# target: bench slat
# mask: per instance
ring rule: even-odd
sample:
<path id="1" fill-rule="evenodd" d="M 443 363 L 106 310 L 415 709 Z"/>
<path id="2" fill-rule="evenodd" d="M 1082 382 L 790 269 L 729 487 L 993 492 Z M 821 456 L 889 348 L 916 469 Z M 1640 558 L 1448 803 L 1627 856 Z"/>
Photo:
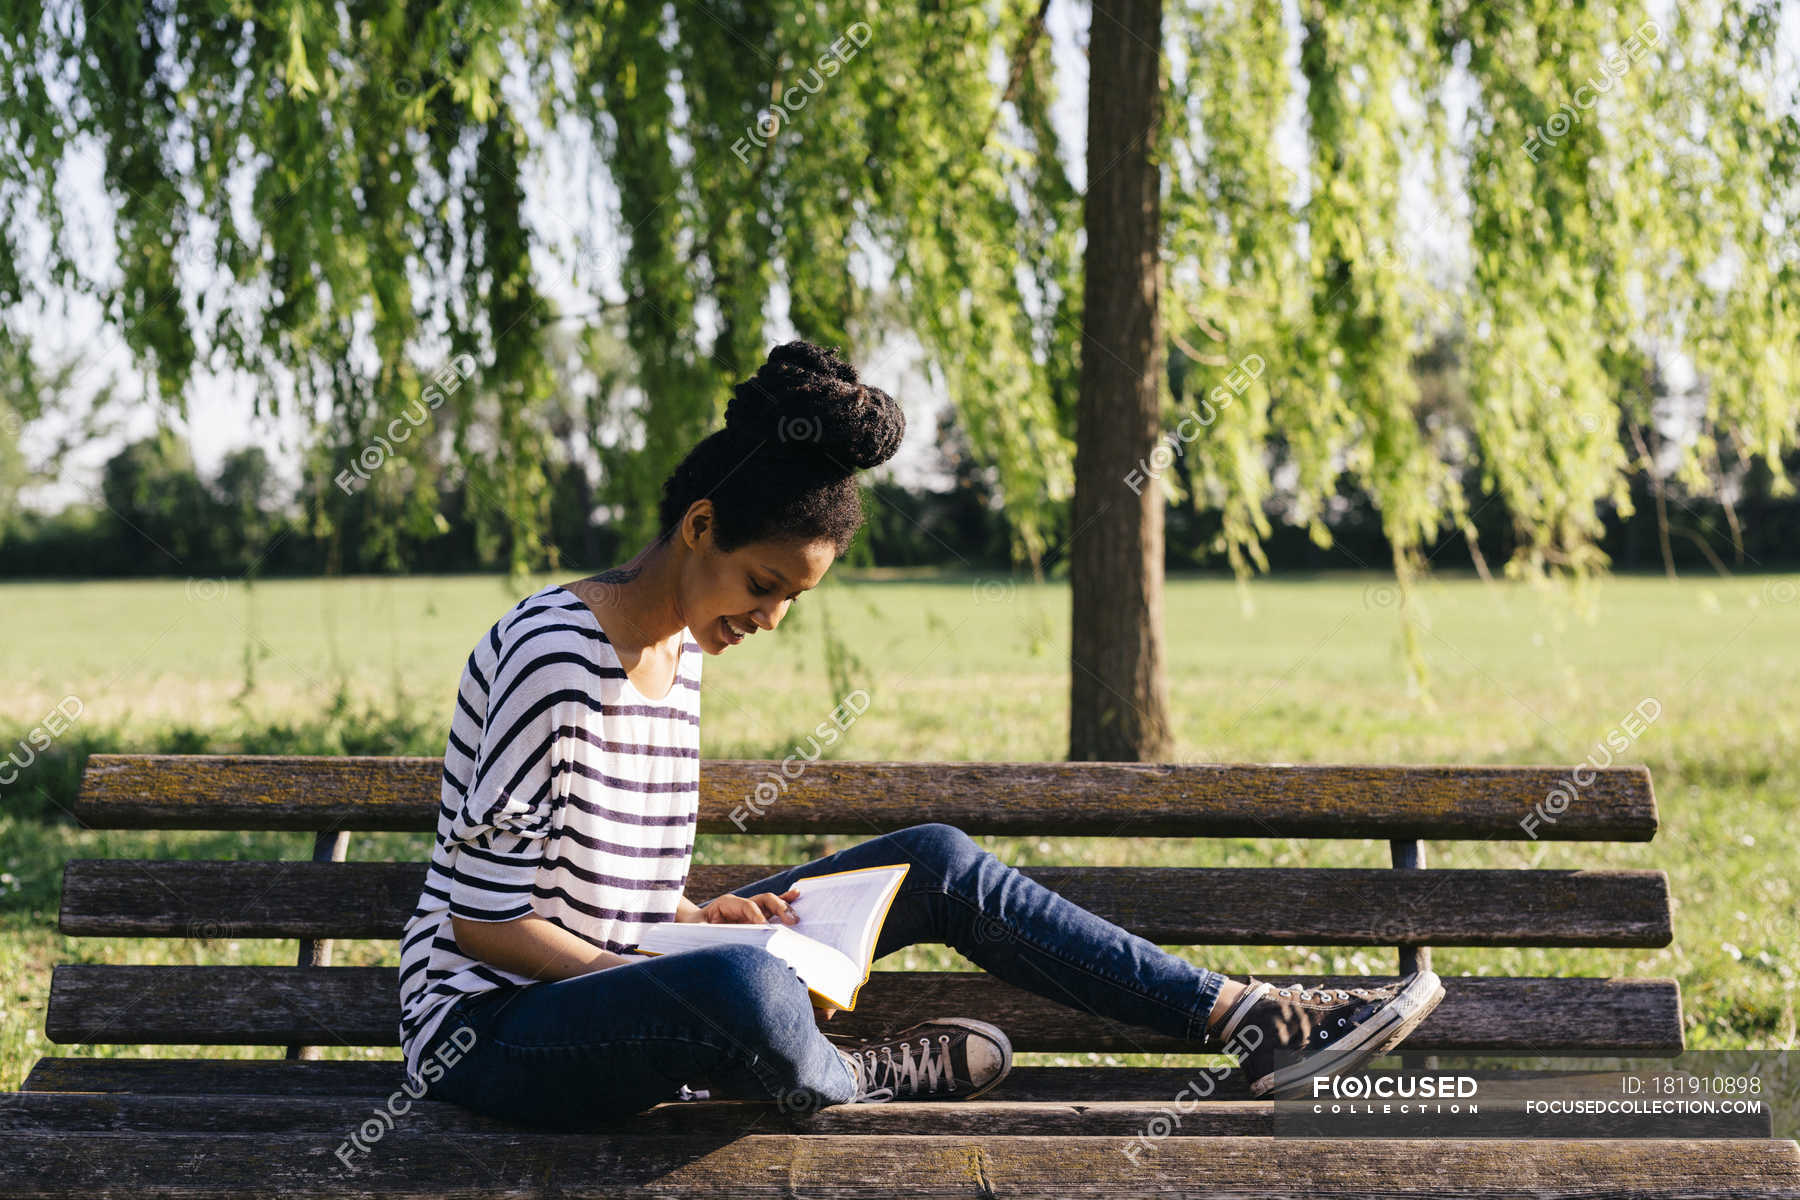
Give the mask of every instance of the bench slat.
<path id="1" fill-rule="evenodd" d="M 49 1056 L 38 1059 L 21 1087 L 26 1092 L 146 1093 L 159 1095 L 337 1097 L 350 1096 L 383 1098 L 404 1085 L 403 1066 L 399 1061 L 171 1058 L 90 1058 Z M 999 1100 L 1050 1100 L 1097 1099 L 1166 1101 L 1196 1081 L 1199 1067 L 1015 1067 L 987 1098 Z M 1239 1071 L 1228 1070 L 1217 1078 L 1213 1094 L 1223 1099 L 1242 1100 L 1249 1098 L 1247 1082 Z"/>
<path id="2" fill-rule="evenodd" d="M 1424 1195 L 1448 1197 L 1502 1194 L 1564 1197 L 1672 1195 L 1750 1197 L 1784 1193 L 1800 1185 L 1800 1155 L 1793 1142 L 1754 1140 L 1556 1140 L 1167 1138 L 1128 1158 L 1118 1137 L 875 1136 L 847 1138 L 776 1134 L 631 1137 L 524 1133 L 489 1137 L 411 1133 L 402 1125 L 346 1167 L 337 1157 L 337 1143 L 314 1134 L 221 1134 L 97 1133 L 0 1135 L 0 1196 L 179 1196 L 233 1200 L 245 1194 L 308 1197 L 531 1195 L 586 1197 L 907 1197 L 1053 1196 L 1070 1200 L 1107 1195 L 1213 1194 L 1225 1180 L 1233 1194 L 1275 1197 Z"/>
<path id="3" fill-rule="evenodd" d="M 1464 870 L 1070 867 L 1030 866 L 1023 872 L 1078 904 L 1158 944 L 1233 945 L 1663 946 L 1672 938 L 1672 920 L 1667 880 L 1661 871 Z M 424 864 L 390 862 L 73 860 L 65 868 L 60 929 L 75 936 L 398 938 L 417 901 L 426 871 Z M 685 891 L 696 899 L 710 898 L 782 870 L 768 865 L 695 865 Z"/>
<path id="4" fill-rule="evenodd" d="M 215 1120 L 212 1110 L 231 1111 L 237 1098 L 332 1102 L 332 1108 L 287 1110 L 286 1115 L 261 1116 L 258 1128 L 291 1128 L 329 1112 L 334 1128 L 343 1128 L 341 1104 L 368 1106 L 406 1089 L 399 1061 L 332 1060 L 109 1059 L 44 1058 L 35 1065 L 21 1090 L 27 1094 L 85 1093 L 72 1106 L 17 1109 L 13 1121 L 54 1122 L 64 1127 L 111 1127 L 150 1128 L 177 1129 Z M 1149 1105 L 1133 1134 L 1174 1105 L 1183 1118 L 1179 1131 L 1186 1136 L 1232 1132 L 1217 1120 L 1194 1122 L 1185 1117 L 1197 1099 L 1253 1109 L 1243 1072 L 1221 1067 L 1017 1067 L 982 1100 L 1047 1113 L 1060 1111 L 1057 1102 Z M 1515 1115 L 1523 1096 L 1615 1098 L 1618 1084 L 1612 1073 L 1583 1076 L 1564 1071 L 1466 1069 L 1445 1064 L 1444 1069 L 1477 1077 L 1483 1112 L 1492 1116 L 1501 1102 Z M 816 1116 L 840 1114 L 851 1122 L 811 1127 L 812 1132 L 975 1132 L 959 1123 L 968 1106 L 902 1104 L 830 1108 Z M 1772 1112 L 1758 1114 L 1720 1114 L 1711 1122 L 1689 1113 L 1679 1117 L 1681 1136 L 1772 1137 Z M 851 1112 L 881 1112 L 895 1107 L 945 1116 L 941 1130 L 929 1120 L 855 1124 Z M 1626 1114 L 1622 1123 L 1583 1124 L 1579 1133 L 1558 1124 L 1556 1136 L 1597 1136 L 1644 1126 L 1640 1118 Z M 107 1108 L 97 1093 L 141 1097 L 166 1103 Z M 659 1121 L 717 1121 L 715 1116 L 668 1117 L 676 1108 L 693 1114 L 694 1104 L 659 1106 Z M 190 1119 L 174 1099 L 206 1105 L 208 1112 Z M 1546 1073 L 1557 1076 L 1552 1086 L 1541 1082 Z M 1371 1076 L 1404 1074 L 1373 1070 Z M 1051 1132 L 1030 1127 L 1020 1132 Z"/>
<path id="5" fill-rule="evenodd" d="M 710 1101 L 666 1103 L 621 1123 L 614 1133 L 631 1136 L 698 1134 L 735 1135 L 788 1131 L 842 1135 L 901 1134 L 1048 1135 L 1134 1137 L 1173 1104 L 1171 1096 L 1148 1100 L 1087 1100 L 1076 1103 L 981 1099 L 954 1103 L 905 1101 L 868 1105 L 832 1105 L 809 1116 L 789 1115 L 773 1103 Z M 0 1092 L 0 1133 L 138 1132 L 305 1133 L 330 1136 L 334 1146 L 388 1097 L 320 1097 L 111 1095 Z M 1271 1136 L 1275 1130 L 1273 1101 L 1190 1099 L 1181 1112 L 1180 1136 Z M 511 1134 L 521 1127 L 483 1116 L 446 1102 L 421 1101 L 407 1108 L 404 1119 L 409 1134 Z M 1761 1129 L 1740 1120 L 1683 1132 L 1684 1136 L 1720 1136 L 1734 1130 L 1743 1136 L 1768 1136 L 1766 1119 Z M 1603 1126 L 1589 1128 L 1588 1136 L 1603 1136 Z"/>
<path id="6" fill-rule="evenodd" d="M 905 1100 L 873 1105 L 829 1105 L 810 1115 L 790 1113 L 773 1103 L 719 1100 L 665 1103 L 616 1123 L 605 1132 L 627 1136 L 736 1135 L 793 1131 L 817 1135 L 1038 1135 L 1136 1137 L 1148 1129 L 1169 1129 L 1168 1137 L 1272 1136 L 1281 1131 L 1274 1101 L 1199 1099 L 1178 1085 L 1177 1092 L 1149 1100 L 1019 1101 L 985 1097 L 953 1103 Z M 351 1097 L 188 1096 L 25 1093 L 0 1095 L 0 1132 L 58 1136 L 77 1131 L 128 1133 L 313 1133 L 341 1139 L 389 1098 Z M 1610 1113 L 1548 1115 L 1529 1112 L 1523 1098 L 1494 1094 L 1492 1085 L 1482 1087 L 1481 1135 L 1581 1137 L 1626 1136 L 1652 1128 L 1641 1115 Z M 404 1093 L 393 1105 L 400 1109 L 409 1134 L 510 1135 L 521 1128 L 439 1100 L 411 1103 Z M 1691 1114 L 1666 1119 L 1664 1136 L 1770 1138 L 1771 1118 L 1766 1112 Z M 1412 1137 L 1435 1133 L 1470 1134 L 1469 1114 L 1449 1112 L 1418 1117 L 1406 1127 Z"/>
<path id="7" fill-rule="evenodd" d="M 927 821 L 945 821 L 973 834 L 1489 839 L 1647 841 L 1656 833 L 1657 815 L 1647 768 L 1610 766 L 1576 788 L 1564 767 L 1057 763 L 912 763 L 817 761 L 784 782 L 779 761 L 707 760 L 701 772 L 700 831 L 711 833 L 877 833 Z M 88 761 L 76 813 L 92 828 L 432 830 L 439 801 L 443 763 L 430 757 L 337 757 L 94 755 Z M 755 798 L 772 773 L 787 786 L 766 803 Z M 1529 831 L 1520 824 L 1536 808 L 1554 817 Z"/>
<path id="8" fill-rule="evenodd" d="M 63 1043 L 394 1045 L 398 1040 L 397 970 L 386 967 L 335 968 L 62 964 L 54 967 L 46 1028 L 52 1041 Z M 1683 1048 L 1678 987 L 1671 979 L 1630 979 L 1458 977 L 1446 980 L 1446 999 L 1408 1040 L 1408 1050 L 1552 1053 L 1565 1051 L 1674 1052 Z M 877 971 L 865 987 L 856 1012 L 840 1013 L 830 1031 L 859 1037 L 946 1013 L 976 1014 L 1001 1026 L 1019 1050 L 1194 1051 L 1192 1043 L 1088 1016 L 978 972 Z M 1368 978 L 1283 976 L 1313 986 L 1358 986 Z"/>

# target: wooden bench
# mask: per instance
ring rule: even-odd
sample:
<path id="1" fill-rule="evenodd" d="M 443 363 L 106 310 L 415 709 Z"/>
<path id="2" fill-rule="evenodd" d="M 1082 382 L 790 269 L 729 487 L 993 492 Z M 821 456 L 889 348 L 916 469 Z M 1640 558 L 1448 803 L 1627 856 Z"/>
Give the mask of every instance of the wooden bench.
<path id="1" fill-rule="evenodd" d="M 287 1046 L 286 1059 L 47 1057 L 34 1066 L 22 1093 L 0 1096 L 0 1192 L 45 1195 L 214 1195 L 974 1196 L 1430 1194 L 1800 1195 L 1800 1151 L 1775 1138 L 1457 1140 L 1276 1138 L 1272 1103 L 1250 1101 L 1234 1071 L 1210 1101 L 1175 1103 L 1202 1068 L 1020 1067 L 984 1101 L 831 1107 L 808 1117 L 767 1105 L 704 1101 L 665 1104 L 609 1135 L 542 1134 L 401 1096 L 399 1118 L 378 1116 L 402 1084 L 398 1062 L 316 1059 L 313 1046 L 393 1046 L 398 1015 L 395 968 L 330 966 L 332 938 L 396 938 L 420 891 L 422 862 L 342 862 L 351 831 L 433 829 L 442 763 L 430 759 L 98 756 L 89 761 L 77 814 L 89 828 L 311 831 L 312 861 L 70 861 L 65 872 L 60 925 L 69 936 L 298 938 L 296 966 L 57 965 L 46 1026 L 54 1043 Z M 978 834 L 1144 838 L 1372 838 L 1391 843 L 1391 865 L 1360 869 L 1029 867 L 1030 875 L 1159 944 L 1392 947 L 1409 970 L 1438 946 L 1663 946 L 1672 938 L 1667 877 L 1661 871 L 1429 870 L 1424 841 L 1515 839 L 1567 773 L 1550 768 L 816 762 L 748 826 L 749 832 L 868 835 L 936 819 Z M 1670 979 L 1458 977 L 1406 1046 L 1408 1053 L 1673 1054 L 1684 1048 L 1678 985 Z M 1193 1047 L 1066 1009 L 976 972 L 875 972 L 855 1013 L 839 1014 L 831 1032 L 868 1033 L 939 1013 L 976 1014 L 1001 1024 L 1020 1051 L 1159 1052 Z M 1537 836 L 1560 840 L 1649 841 L 1658 821 L 1647 771 L 1605 769 Z M 701 833 L 735 836 L 732 817 L 772 764 L 710 760 L 702 769 Z M 789 864 L 694 867 L 687 894 L 703 900 Z M 340 1154 L 359 1129 L 369 1152 Z"/>

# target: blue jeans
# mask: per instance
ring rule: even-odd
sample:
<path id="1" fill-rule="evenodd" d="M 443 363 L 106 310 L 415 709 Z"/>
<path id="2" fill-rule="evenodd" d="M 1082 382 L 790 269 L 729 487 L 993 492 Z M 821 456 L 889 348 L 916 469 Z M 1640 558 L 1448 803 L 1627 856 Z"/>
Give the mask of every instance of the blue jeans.
<path id="1" fill-rule="evenodd" d="M 569 979 L 502 988 L 457 1000 L 421 1061 L 452 1039 L 444 1075 L 429 1086 L 428 1096 L 536 1127 L 590 1129 L 679 1096 L 685 1084 L 703 1081 L 712 1096 L 772 1100 L 794 1111 L 845 1102 L 854 1094 L 853 1076 L 820 1028 L 806 987 L 787 963 L 759 947 L 737 945 L 643 959 Z M 912 864 L 879 936 L 876 959 L 917 943 L 944 943 L 1001 980 L 1082 1011 L 1203 1044 L 1208 1017 L 1225 976 L 1190 964 L 1056 894 L 1005 864 L 953 826 L 933 823 L 904 828 L 736 889 L 734 894 L 781 893 L 805 876 L 901 862 Z M 920 1014 L 982 1017 L 973 1012 Z"/>

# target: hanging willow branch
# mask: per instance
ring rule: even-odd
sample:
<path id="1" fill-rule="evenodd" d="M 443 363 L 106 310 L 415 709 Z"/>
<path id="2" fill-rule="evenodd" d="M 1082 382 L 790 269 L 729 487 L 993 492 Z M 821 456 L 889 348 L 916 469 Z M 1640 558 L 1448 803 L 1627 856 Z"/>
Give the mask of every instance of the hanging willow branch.
<path id="1" fill-rule="evenodd" d="M 439 471 L 465 472 L 488 543 L 518 570 L 541 563 L 555 379 L 545 341 L 583 313 L 617 324 L 630 360 L 621 385 L 595 399 L 592 443 L 627 535 L 651 530 L 657 485 L 676 455 L 717 420 L 727 385 L 752 369 L 776 331 L 837 343 L 880 379 L 875 350 L 900 326 L 920 340 L 980 459 L 994 468 L 1021 560 L 1053 560 L 1066 533 L 1082 273 L 1079 203 L 1051 115 L 1056 75 L 1044 0 L 938 5 L 727 0 L 691 5 L 480 0 L 384 7 L 301 0 L 258 6 L 166 0 L 13 2 L 0 23 L 0 332 L 16 343 L 33 309 L 69 290 L 97 297 L 157 396 L 177 406 L 205 371 L 240 370 L 263 382 L 258 396 L 320 417 L 318 523 L 336 519 L 330 475 L 462 352 L 480 366 L 433 431 L 447 442 L 367 482 L 375 532 L 429 517 Z M 1221 514 L 1218 550 L 1242 573 L 1260 568 L 1273 519 L 1296 522 L 1327 544 L 1330 505 L 1349 492 L 1373 501 L 1403 582 L 1422 571 L 1442 535 L 1471 532 L 1471 493 L 1503 505 L 1514 532 L 1514 574 L 1599 570 L 1602 515 L 1629 511 L 1633 460 L 1620 430 L 1654 422 L 1643 380 L 1662 346 L 1690 359 L 1703 385 L 1698 436 L 1681 442 L 1674 480 L 1695 494 L 1718 488 L 1720 458 L 1780 468 L 1800 432 L 1800 134 L 1774 58 L 1782 5 L 1726 0 L 1677 6 L 1663 29 L 1626 4 L 1301 0 L 1293 28 L 1277 4 L 1208 0 L 1168 5 L 1165 244 L 1171 361 L 1170 422 L 1211 413 L 1182 447 L 1194 502 Z M 65 212 L 55 180 L 79 154 L 98 155 L 106 197 L 96 223 Z M 1419 357 L 1439 342 L 1459 348 L 1453 401 L 1434 403 L 1417 385 Z M 543 182 L 551 160 L 590 164 L 574 184 Z M 588 294 L 558 313 L 561 278 Z M 20 258 L 38 228 L 48 254 Z"/>

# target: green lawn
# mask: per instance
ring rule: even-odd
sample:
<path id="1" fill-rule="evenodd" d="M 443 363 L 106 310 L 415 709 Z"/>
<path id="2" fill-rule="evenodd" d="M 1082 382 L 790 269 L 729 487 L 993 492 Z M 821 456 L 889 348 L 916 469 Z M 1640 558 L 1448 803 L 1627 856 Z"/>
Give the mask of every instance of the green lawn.
<path id="1" fill-rule="evenodd" d="M 1671 975 L 1681 980 L 1691 1047 L 1793 1048 L 1800 945 L 1795 798 L 1800 792 L 1800 605 L 1795 578 L 1607 580 L 1583 606 L 1563 594 L 1457 578 L 1432 581 L 1416 598 L 1430 698 L 1409 692 L 1391 584 L 1378 576 L 1317 579 L 1170 581 L 1166 635 L 1179 757 L 1203 761 L 1578 762 L 1647 697 L 1662 713 L 1625 758 L 1651 766 L 1664 828 L 1651 845 L 1433 844 L 1433 866 L 1630 866 L 1668 869 L 1677 901 L 1675 945 L 1659 950 L 1438 950 L 1440 972 Z M 519 595 L 486 577 L 260 583 L 253 591 L 208 581 L 0 584 L 7 639 L 0 647 L 0 737 L 10 750 L 65 696 L 79 697 L 82 715 L 43 771 L 0 793 L 0 1088 L 14 1088 L 46 1045 L 42 1009 L 53 961 L 287 962 L 292 943 L 71 940 L 55 932 L 58 878 L 70 856 L 303 856 L 307 839 L 289 835 L 80 833 L 56 814 L 80 754 L 93 749 L 440 754 L 455 686 L 469 648 Z M 840 747 L 851 758 L 1036 759 L 1062 756 L 1067 694 L 1067 586 L 990 578 L 868 579 L 840 572 L 797 604 L 781 631 L 705 661 L 703 746 L 707 756 L 780 756 L 829 713 L 846 687 L 866 688 L 872 702 Z M 993 839 L 988 844 L 1009 861 L 1254 865 L 1386 865 L 1386 845 L 1258 839 L 1124 843 Z M 1379 950 L 1224 948 L 1179 951 L 1227 971 L 1388 970 L 1392 956 Z M 848 841 L 765 837 L 701 843 L 702 860 L 799 861 Z M 424 838 L 385 834 L 352 840 L 354 857 L 423 856 Z M 351 944 L 339 962 L 384 962 L 385 944 Z M 945 951 L 907 952 L 913 965 L 958 966 Z M 194 1048 L 103 1047 L 99 1053 L 194 1053 Z"/>

